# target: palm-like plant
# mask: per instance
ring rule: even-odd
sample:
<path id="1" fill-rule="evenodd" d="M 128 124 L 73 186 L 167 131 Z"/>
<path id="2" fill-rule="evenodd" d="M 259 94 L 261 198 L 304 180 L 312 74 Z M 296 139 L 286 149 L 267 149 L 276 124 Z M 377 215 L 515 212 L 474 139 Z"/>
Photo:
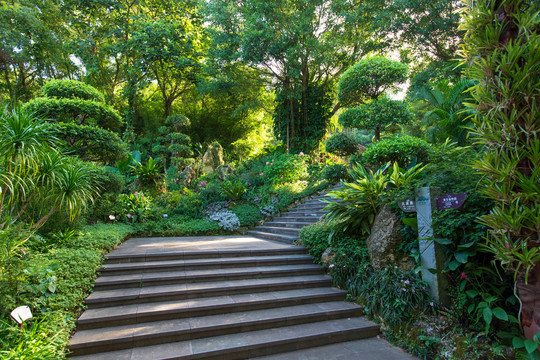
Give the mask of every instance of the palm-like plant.
<path id="1" fill-rule="evenodd" d="M 344 231 L 357 232 L 363 234 L 369 234 L 371 227 L 376 215 L 384 202 L 384 198 L 388 195 L 388 191 L 401 188 L 407 184 L 421 173 L 425 167 L 418 164 L 408 169 L 400 169 L 397 163 L 392 164 L 388 163 L 376 171 L 368 170 L 360 166 L 353 166 L 349 173 L 354 181 L 350 183 L 343 183 L 344 188 L 337 190 L 331 191 L 327 194 L 339 201 L 333 202 L 327 201 L 328 205 L 324 208 L 329 211 L 324 218 L 328 220 L 336 220 L 336 225 L 330 236 L 331 238 L 335 233 Z"/>
<path id="2" fill-rule="evenodd" d="M 432 89 L 426 87 L 420 92 L 419 99 L 428 102 L 431 108 L 424 116 L 424 129 L 426 133 L 427 140 L 431 142 L 442 142 L 449 138 L 460 145 L 464 145 L 467 137 L 467 127 L 471 125 L 470 114 L 465 111 L 463 103 L 468 99 L 467 90 L 476 84 L 471 79 L 462 79 L 452 85 L 445 81 L 441 81 Z"/>
<path id="3" fill-rule="evenodd" d="M 72 219 L 91 201 L 97 196 L 97 185 L 92 168 L 84 163 L 63 155 L 56 147 L 58 142 L 51 134 L 48 126 L 32 115 L 18 109 L 5 113 L 0 118 L 0 228 L 8 227 L 24 216 L 26 210 L 31 203 L 40 203 L 36 222 L 30 226 L 30 230 L 35 230 L 42 226 L 55 212 L 61 209 L 66 209 Z"/>

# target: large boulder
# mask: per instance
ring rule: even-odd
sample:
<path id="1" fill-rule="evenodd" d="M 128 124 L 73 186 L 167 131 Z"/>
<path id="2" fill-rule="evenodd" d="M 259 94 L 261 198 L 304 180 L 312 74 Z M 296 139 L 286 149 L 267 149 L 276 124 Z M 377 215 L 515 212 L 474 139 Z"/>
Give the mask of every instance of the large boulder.
<path id="1" fill-rule="evenodd" d="M 183 170 L 179 176 L 179 180 L 183 185 L 187 187 L 191 186 L 198 177 L 198 170 L 196 164 L 190 164 Z"/>
<path id="2" fill-rule="evenodd" d="M 220 166 L 225 164 L 223 158 L 223 149 L 219 143 L 215 142 L 210 144 L 207 149 L 203 156 L 202 160 L 203 172 L 208 174 L 212 173 Z"/>
<path id="3" fill-rule="evenodd" d="M 229 164 L 225 164 L 225 165 L 218 166 L 216 169 L 218 176 L 221 180 L 224 180 L 230 175 L 234 172 L 232 168 Z"/>
<path id="4" fill-rule="evenodd" d="M 370 256 L 371 263 L 374 269 L 381 269 L 388 265 L 398 265 L 402 258 L 398 256 L 397 249 L 402 240 L 401 235 L 399 231 L 400 221 L 396 215 L 390 211 L 388 207 L 384 206 L 377 215 L 372 226 L 370 234 L 366 241 Z"/>

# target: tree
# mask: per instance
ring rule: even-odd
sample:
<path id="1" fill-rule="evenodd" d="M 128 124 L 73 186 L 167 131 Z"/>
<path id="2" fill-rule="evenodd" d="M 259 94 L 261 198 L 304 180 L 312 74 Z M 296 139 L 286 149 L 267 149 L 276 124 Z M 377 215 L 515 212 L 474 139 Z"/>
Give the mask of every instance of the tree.
<path id="1" fill-rule="evenodd" d="M 404 82 L 407 78 L 407 66 L 399 62 L 377 56 L 363 59 L 346 71 L 340 79 L 338 85 L 337 98 L 341 105 L 350 107 L 340 115 L 339 121 L 343 126 L 364 129 L 370 129 L 375 131 L 375 140 L 380 140 L 380 131 L 390 124 L 406 124 L 411 120 L 412 116 L 403 101 L 390 100 L 384 95 L 391 90 L 395 89 L 397 85 Z"/>
<path id="2" fill-rule="evenodd" d="M 205 10 L 212 25 L 211 31 L 213 42 L 211 55 L 224 62 L 240 62 L 260 71 L 267 77 L 269 83 L 276 91 L 276 115 L 274 119 L 277 136 L 301 151 L 302 144 L 294 144 L 308 139 L 314 133 L 310 131 L 304 132 L 304 128 L 315 129 L 316 134 L 320 131 L 321 123 L 325 125 L 329 118 L 338 108 L 326 110 L 326 106 L 314 106 L 324 101 L 335 84 L 333 80 L 361 56 L 376 47 L 367 32 L 363 22 L 349 21 L 345 14 L 353 5 L 343 4 L 339 7 L 329 0 L 277 1 L 268 2 L 253 0 L 241 2 L 231 2 L 227 0 L 211 0 L 206 2 Z"/>
<path id="3" fill-rule="evenodd" d="M 168 116 L 165 122 L 166 125 L 161 127 L 159 130 L 160 135 L 156 139 L 157 143 L 153 148 L 153 152 L 161 155 L 163 159 L 163 165 L 166 171 L 167 167 L 167 159 L 170 158 L 171 166 L 179 166 L 183 167 L 194 161 L 194 159 L 192 159 L 193 153 L 189 145 L 191 141 L 190 137 L 182 133 L 181 131 L 190 125 L 189 119 L 182 115 L 174 114 L 169 116 Z"/>
<path id="4" fill-rule="evenodd" d="M 70 149 L 82 159 L 90 161 L 113 162 L 127 157 L 127 146 L 114 131 L 119 131 L 124 123 L 118 112 L 102 102 L 105 98 L 96 89 L 86 84 L 72 80 L 54 80 L 46 84 L 42 90 L 46 97 L 32 100 L 23 106 L 24 110 L 35 115 L 55 122 L 53 128 L 56 135 L 67 143 Z"/>
<path id="5" fill-rule="evenodd" d="M 43 84 L 45 78 L 56 78 L 73 76 L 77 69 L 70 59 L 64 43 L 70 36 L 68 29 L 64 26 L 64 15 L 59 2 L 49 1 L 23 0 L 25 1 L 4 2 L 0 9 L 0 94 L 5 94 L 12 107 L 21 101 L 27 101 L 32 98 L 33 93 Z"/>

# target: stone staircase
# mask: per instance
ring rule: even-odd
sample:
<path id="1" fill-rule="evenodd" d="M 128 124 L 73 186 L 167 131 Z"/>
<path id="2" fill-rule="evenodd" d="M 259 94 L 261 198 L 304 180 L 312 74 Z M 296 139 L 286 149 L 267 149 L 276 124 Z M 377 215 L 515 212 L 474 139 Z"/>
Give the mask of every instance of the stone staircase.
<path id="1" fill-rule="evenodd" d="M 255 229 L 247 232 L 250 235 L 259 238 L 267 239 L 292 244 L 296 240 L 302 227 L 313 224 L 319 221 L 322 216 L 327 212 L 322 209 L 328 204 L 320 200 L 332 200 L 334 199 L 324 194 L 320 194 L 309 199 L 296 207 L 291 209 L 287 212 L 281 213 L 280 217 L 275 217 L 272 221 L 266 222 L 260 226 L 256 226 Z M 331 190 L 341 187 L 339 185 L 331 188 Z"/>
<path id="2" fill-rule="evenodd" d="M 379 326 L 359 317 L 362 312 L 358 305 L 344 301 L 345 292 L 331 287 L 331 279 L 324 275 L 320 266 L 314 264 L 304 248 L 247 237 L 230 237 L 222 240 L 210 238 L 192 238 L 193 246 L 181 251 L 173 247 L 190 238 L 148 239 L 131 239 L 107 256 L 93 293 L 87 298 L 88 309 L 78 318 L 77 331 L 69 342 L 72 359 L 131 360 L 183 359 L 246 359 L 288 352 L 373 337 L 379 333 Z M 158 240 L 164 243 L 160 249 L 153 248 Z M 292 217 L 290 223 L 304 223 Z"/>

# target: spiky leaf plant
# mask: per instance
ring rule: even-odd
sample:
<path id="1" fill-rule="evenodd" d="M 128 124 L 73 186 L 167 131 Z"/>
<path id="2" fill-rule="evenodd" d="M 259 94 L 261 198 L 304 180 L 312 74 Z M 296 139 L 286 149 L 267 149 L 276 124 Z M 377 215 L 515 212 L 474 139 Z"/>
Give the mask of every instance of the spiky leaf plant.
<path id="1" fill-rule="evenodd" d="M 485 196 L 495 201 L 495 206 L 490 214 L 483 216 L 480 221 L 490 228 L 485 247 L 505 266 L 515 271 L 516 277 L 527 279 L 530 271 L 540 260 L 540 182 L 540 140 L 538 136 L 540 93 L 540 69 L 539 2 L 526 0 L 510 0 L 482 1 L 464 0 L 462 29 L 466 31 L 462 53 L 468 77 L 479 82 L 471 91 L 475 104 L 469 104 L 475 111 L 473 135 L 477 144 L 485 148 L 485 156 L 474 164 L 475 168 L 484 175 L 481 190 Z"/>

